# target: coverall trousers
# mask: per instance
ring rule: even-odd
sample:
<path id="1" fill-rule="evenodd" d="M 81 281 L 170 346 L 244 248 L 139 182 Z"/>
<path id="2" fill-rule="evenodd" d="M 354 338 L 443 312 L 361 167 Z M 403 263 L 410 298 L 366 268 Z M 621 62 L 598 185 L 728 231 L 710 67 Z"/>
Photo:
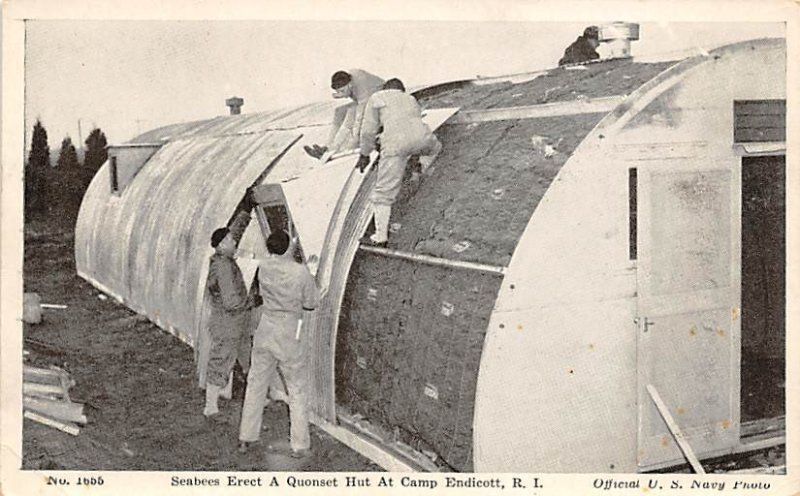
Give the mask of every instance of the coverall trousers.
<path id="1" fill-rule="evenodd" d="M 371 201 L 377 205 L 386 205 L 391 206 L 395 201 L 400 191 L 408 160 L 411 155 L 417 155 L 430 156 L 438 154 L 443 146 L 433 134 L 429 133 L 415 140 L 403 141 L 400 146 L 387 146 L 382 150 L 377 172 L 377 180 L 374 188 L 370 196 Z"/>
<path id="2" fill-rule="evenodd" d="M 255 333 L 250 367 L 242 414 L 239 437 L 240 441 L 253 442 L 258 440 L 263 420 L 263 410 L 266 404 L 268 388 L 274 381 L 277 372 L 276 367 L 280 366 L 287 386 L 290 420 L 290 444 L 294 451 L 310 449 L 310 437 L 307 413 L 308 377 L 307 362 L 307 355 L 304 345 L 305 339 L 296 340 L 297 325 L 300 315 L 286 312 L 264 310 L 258 327 Z"/>
<path id="3" fill-rule="evenodd" d="M 214 309 L 209 327 L 209 331 L 211 339 L 211 346 L 207 371 L 207 383 L 223 388 L 227 385 L 230 374 L 237 358 L 242 368 L 243 372 L 247 373 L 250 362 L 250 334 L 248 326 L 250 319 L 250 311 L 240 312 L 236 314 L 230 314 L 220 309 Z"/>

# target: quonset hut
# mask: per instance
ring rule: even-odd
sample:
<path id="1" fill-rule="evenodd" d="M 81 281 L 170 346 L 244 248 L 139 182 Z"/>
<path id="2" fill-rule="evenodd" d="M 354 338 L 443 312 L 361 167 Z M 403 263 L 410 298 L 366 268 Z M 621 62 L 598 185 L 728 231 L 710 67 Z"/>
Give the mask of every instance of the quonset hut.
<path id="1" fill-rule="evenodd" d="M 512 77 L 455 82 L 426 88 L 416 93 L 445 148 L 416 185 L 406 182 L 393 214 L 389 248 L 359 247 L 358 240 L 370 226 L 366 198 L 375 174 L 353 171 L 354 156 L 342 157 L 321 168 L 304 154 L 301 146 L 322 140 L 334 103 L 311 105 L 290 111 L 231 116 L 157 129 L 110 150 L 110 157 L 87 191 L 76 227 L 76 261 L 79 275 L 191 344 L 202 335 L 209 233 L 231 219 L 247 187 L 255 184 L 260 204 L 239 248 L 245 274 L 252 274 L 250 258 L 264 256 L 263 234 L 279 227 L 296 231 L 302 244 L 297 258 L 308 264 L 325 293 L 322 306 L 304 323 L 311 351 L 314 423 L 388 468 L 473 471 L 636 472 L 783 443 L 785 152 L 785 41 L 759 40 L 736 44 L 671 63 L 640 63 L 624 58 Z"/>

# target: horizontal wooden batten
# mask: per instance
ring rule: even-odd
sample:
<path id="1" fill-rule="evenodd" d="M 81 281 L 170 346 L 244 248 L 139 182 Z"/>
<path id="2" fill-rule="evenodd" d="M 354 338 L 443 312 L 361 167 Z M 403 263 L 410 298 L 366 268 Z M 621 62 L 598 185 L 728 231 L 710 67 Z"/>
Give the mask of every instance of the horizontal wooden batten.
<path id="1" fill-rule="evenodd" d="M 739 143 L 734 144 L 733 148 L 734 152 L 737 156 L 761 156 L 782 155 L 786 155 L 786 143 L 781 141 L 782 142 L 761 142 Z"/>
<path id="2" fill-rule="evenodd" d="M 546 117 L 609 112 L 616 108 L 625 98 L 624 94 L 615 96 L 548 103 L 537 105 L 466 111 L 460 111 L 449 120 L 449 124 L 468 124 L 473 123 L 537 118 Z"/>
<path id="3" fill-rule="evenodd" d="M 345 418 L 342 425 L 337 425 L 312 414 L 310 419 L 315 425 L 338 441 L 366 457 L 386 470 L 393 472 L 417 472 L 425 470 L 430 471 L 430 467 L 424 467 L 416 464 L 390 451 L 383 445 L 363 434 L 357 433 L 347 426 L 351 425 Z"/>
<path id="4" fill-rule="evenodd" d="M 138 143 L 124 143 L 107 145 L 107 149 L 111 150 L 112 149 L 142 148 L 159 148 L 166 143 L 162 141 L 160 142 Z"/>
<path id="5" fill-rule="evenodd" d="M 397 250 L 373 246 L 362 245 L 359 249 L 366 252 L 393 258 L 397 258 L 431 265 L 484 272 L 499 275 L 505 275 L 505 267 L 491 265 L 472 262 L 452 260 L 423 254 L 405 252 Z"/>

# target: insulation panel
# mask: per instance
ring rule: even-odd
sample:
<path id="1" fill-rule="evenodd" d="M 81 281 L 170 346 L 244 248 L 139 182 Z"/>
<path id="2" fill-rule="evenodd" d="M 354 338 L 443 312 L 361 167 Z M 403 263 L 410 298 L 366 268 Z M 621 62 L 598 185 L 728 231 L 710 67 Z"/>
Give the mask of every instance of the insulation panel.
<path id="1" fill-rule="evenodd" d="M 392 442 L 397 441 L 407 444 L 418 450 L 435 452 L 446 467 L 463 471 L 472 469 L 472 421 L 478 369 L 487 322 L 503 277 L 470 270 L 433 266 L 361 251 L 356 256 L 351 270 L 337 334 L 336 374 L 337 404 L 349 412 L 363 416 Z"/>

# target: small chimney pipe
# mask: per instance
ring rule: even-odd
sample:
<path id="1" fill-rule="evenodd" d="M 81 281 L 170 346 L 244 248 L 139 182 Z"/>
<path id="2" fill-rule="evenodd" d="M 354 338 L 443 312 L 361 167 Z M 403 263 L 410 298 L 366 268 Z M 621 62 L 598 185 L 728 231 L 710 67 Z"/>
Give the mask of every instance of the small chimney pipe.
<path id="1" fill-rule="evenodd" d="M 230 115 L 237 115 L 241 114 L 241 108 L 245 101 L 241 98 L 235 96 L 225 100 L 226 105 L 230 108 Z"/>
<path id="2" fill-rule="evenodd" d="M 639 25 L 635 23 L 621 22 L 615 22 L 600 26 L 599 41 L 607 44 L 610 50 L 609 58 L 626 58 L 631 57 L 631 48 L 630 50 L 631 41 L 635 41 L 639 39 Z"/>

